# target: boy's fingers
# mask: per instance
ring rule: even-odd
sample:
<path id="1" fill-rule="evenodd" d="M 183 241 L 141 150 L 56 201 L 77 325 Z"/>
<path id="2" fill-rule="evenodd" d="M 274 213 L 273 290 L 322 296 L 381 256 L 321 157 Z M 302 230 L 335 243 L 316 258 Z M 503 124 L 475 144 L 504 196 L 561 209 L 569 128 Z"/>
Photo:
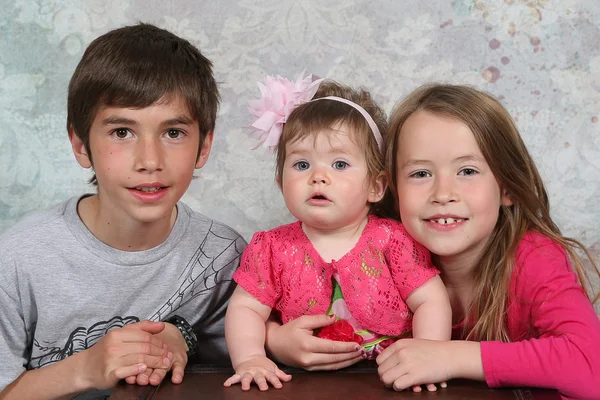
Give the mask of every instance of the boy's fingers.
<path id="1" fill-rule="evenodd" d="M 148 368 L 153 369 L 167 369 L 171 366 L 171 361 L 167 358 L 159 356 L 147 355 L 136 353 L 138 354 L 129 354 L 122 357 L 119 360 L 120 365 L 128 366 L 132 365 L 141 364 L 145 364 Z M 138 375 L 142 371 L 139 371 L 134 375 Z M 126 376 L 119 378 L 122 379 L 126 377 Z"/>
<path id="2" fill-rule="evenodd" d="M 119 380 L 124 379 L 130 376 L 136 376 L 146 370 L 147 366 L 142 363 L 136 363 L 130 364 L 125 366 L 119 367 L 112 371 L 109 375 L 115 380 Z"/>
<path id="3" fill-rule="evenodd" d="M 167 370 L 165 369 L 155 369 L 149 377 L 149 383 L 154 386 L 158 386 L 163 380 L 167 374 Z"/>
<path id="4" fill-rule="evenodd" d="M 177 361 L 173 362 L 173 363 L 171 371 L 172 371 L 172 377 L 171 379 L 172 383 L 178 384 L 182 382 L 183 381 L 184 373 L 185 366 L 183 362 Z"/>

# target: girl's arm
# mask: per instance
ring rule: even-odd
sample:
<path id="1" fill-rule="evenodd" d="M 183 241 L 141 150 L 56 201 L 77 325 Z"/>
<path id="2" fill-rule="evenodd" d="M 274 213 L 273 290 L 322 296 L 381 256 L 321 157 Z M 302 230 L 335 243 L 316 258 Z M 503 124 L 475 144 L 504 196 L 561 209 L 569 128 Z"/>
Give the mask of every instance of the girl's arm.
<path id="1" fill-rule="evenodd" d="M 240 286 L 237 286 L 229 302 L 225 320 L 225 337 L 235 374 L 224 383 L 225 387 L 241 382 L 243 390 L 249 390 L 252 381 L 256 382 L 260 390 L 268 390 L 268 382 L 278 388 L 283 387 L 280 380 L 289 381 L 292 377 L 279 370 L 275 363 L 268 359 L 265 352 L 265 323 L 271 312 L 271 308 L 261 303 Z"/>
<path id="2" fill-rule="evenodd" d="M 509 310 L 509 318 L 513 324 L 521 320 L 529 320 L 535 338 L 510 343 L 490 342 L 481 342 L 481 355 L 486 382 L 492 387 L 507 386 L 530 386 L 555 388 L 569 397 L 600 399 L 600 386 L 597 381 L 600 374 L 600 322 L 588 298 L 577 280 L 564 250 L 550 240 L 531 236 L 523 242 L 536 243 L 528 246 L 530 251 L 519 254 L 517 259 L 519 268 L 513 283 L 513 311 Z"/>

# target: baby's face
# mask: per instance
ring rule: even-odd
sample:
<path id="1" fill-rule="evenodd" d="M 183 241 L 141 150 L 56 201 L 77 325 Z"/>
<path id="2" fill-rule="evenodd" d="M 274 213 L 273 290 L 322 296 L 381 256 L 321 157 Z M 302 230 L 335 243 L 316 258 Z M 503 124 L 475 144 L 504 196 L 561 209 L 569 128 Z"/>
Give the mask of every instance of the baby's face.
<path id="1" fill-rule="evenodd" d="M 355 142 L 347 125 L 344 124 L 334 129 L 326 129 L 297 141 L 286 145 L 286 157 L 283 168 L 281 187 L 287 207 L 294 216 L 309 226 L 321 229 L 340 229 L 362 221 L 368 213 L 372 199 L 373 183 L 369 177 L 364 152 Z"/>

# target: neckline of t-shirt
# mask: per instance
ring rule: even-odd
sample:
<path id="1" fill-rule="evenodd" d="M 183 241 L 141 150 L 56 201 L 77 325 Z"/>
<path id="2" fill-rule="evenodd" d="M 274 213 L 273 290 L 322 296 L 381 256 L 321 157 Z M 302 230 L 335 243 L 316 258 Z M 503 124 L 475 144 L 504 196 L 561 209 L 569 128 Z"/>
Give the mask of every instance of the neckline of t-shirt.
<path id="1" fill-rule="evenodd" d="M 177 203 L 177 216 L 174 224 L 168 237 L 159 245 L 147 250 L 130 252 L 116 249 L 99 240 L 84 224 L 78 214 L 77 210 L 77 206 L 80 200 L 92 194 L 85 194 L 85 195 L 71 198 L 67 202 L 65 210 L 65 220 L 68 227 L 75 239 L 79 241 L 91 254 L 115 265 L 131 267 L 138 266 L 144 266 L 160 260 L 169 254 L 181 240 L 189 226 L 190 216 L 190 210 L 181 202 Z"/>

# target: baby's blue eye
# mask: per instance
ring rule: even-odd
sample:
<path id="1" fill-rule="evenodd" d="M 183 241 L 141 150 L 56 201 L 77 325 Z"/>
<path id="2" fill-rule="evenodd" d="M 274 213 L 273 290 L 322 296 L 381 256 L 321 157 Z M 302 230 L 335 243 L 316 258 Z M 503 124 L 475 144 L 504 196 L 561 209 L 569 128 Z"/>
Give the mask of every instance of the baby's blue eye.
<path id="1" fill-rule="evenodd" d="M 335 163 L 334 161 L 333 167 L 334 169 L 341 170 L 345 169 L 348 167 L 348 163 L 344 161 L 336 161 Z"/>
<path id="2" fill-rule="evenodd" d="M 303 171 L 307 170 L 310 166 L 310 165 L 308 162 L 304 161 L 299 161 L 295 163 L 294 166 L 297 170 Z"/>

